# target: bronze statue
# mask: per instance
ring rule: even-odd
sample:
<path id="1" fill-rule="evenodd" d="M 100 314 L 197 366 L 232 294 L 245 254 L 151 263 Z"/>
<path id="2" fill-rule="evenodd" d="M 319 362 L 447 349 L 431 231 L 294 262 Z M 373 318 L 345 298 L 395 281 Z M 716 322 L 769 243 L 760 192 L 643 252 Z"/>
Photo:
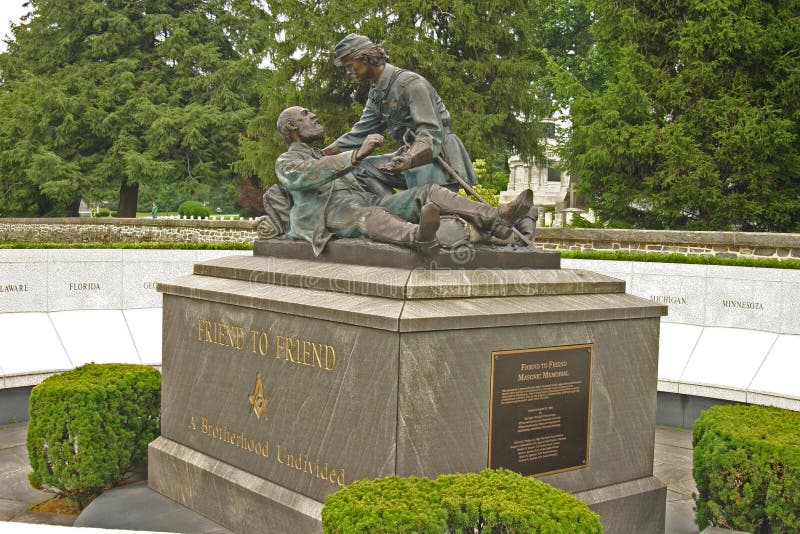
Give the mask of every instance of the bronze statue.
<path id="1" fill-rule="evenodd" d="M 416 73 L 396 67 L 387 62 L 388 56 L 384 49 L 365 36 L 350 33 L 334 47 L 334 64 L 345 69 L 346 73 L 357 82 L 370 81 L 371 89 L 362 115 L 352 129 L 324 149 L 325 154 L 332 155 L 344 150 L 358 147 L 367 135 L 388 131 L 391 137 L 404 145 L 393 154 L 367 158 L 360 166 L 355 175 L 364 187 L 379 194 L 390 194 L 393 190 L 431 183 L 438 184 L 456 192 L 460 186 L 474 197 L 484 201 L 471 186 L 478 183 L 469 154 L 460 139 L 450 131 L 450 115 L 437 92 L 425 78 Z M 538 215 L 537 207 L 532 207 L 515 225 L 514 231 L 518 240 L 532 247 Z"/>
<path id="2" fill-rule="evenodd" d="M 371 158 L 365 162 L 358 177 L 365 186 L 374 190 L 379 183 L 389 192 L 394 188 L 412 187 L 429 183 L 444 185 L 455 192 L 459 187 L 452 175 L 436 161 L 440 157 L 468 184 L 474 185 L 478 182 L 469 155 L 460 139 L 450 131 L 450 115 L 438 94 L 428 81 L 418 74 L 387 63 L 387 54 L 383 48 L 362 35 L 349 34 L 336 45 L 334 63 L 344 68 L 350 77 L 358 81 L 370 81 L 371 89 L 362 116 L 349 132 L 341 136 L 323 150 L 329 156 L 345 150 L 357 148 L 369 134 L 387 132 L 392 138 L 404 145 L 393 154 Z"/>
<path id="3" fill-rule="evenodd" d="M 292 203 L 289 216 L 288 237 L 310 241 L 316 256 L 320 254 L 331 237 L 363 237 L 416 249 L 426 256 L 436 256 L 440 250 L 436 236 L 441 214 L 458 215 L 486 235 L 506 240 L 511 234 L 513 224 L 531 209 L 533 193 L 528 189 L 507 205 L 497 208 L 471 201 L 436 184 L 429 183 L 390 195 L 382 195 L 367 190 L 355 177 L 364 161 L 385 140 L 381 134 L 366 134 L 357 148 L 328 155 L 310 145 L 324 138 L 324 129 L 314 113 L 305 108 L 294 106 L 283 111 L 277 121 L 277 129 L 288 150 L 276 160 L 275 170 L 280 183 L 291 195 Z"/>

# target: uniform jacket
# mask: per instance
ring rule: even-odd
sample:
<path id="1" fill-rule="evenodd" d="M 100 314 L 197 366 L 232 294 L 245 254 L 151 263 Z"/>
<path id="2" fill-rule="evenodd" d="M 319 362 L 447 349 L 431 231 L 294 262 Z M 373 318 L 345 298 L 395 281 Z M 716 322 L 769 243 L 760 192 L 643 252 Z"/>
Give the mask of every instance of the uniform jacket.
<path id="1" fill-rule="evenodd" d="M 430 83 L 420 75 L 399 68 L 387 63 L 377 83 L 372 85 L 362 116 L 349 132 L 338 138 L 335 143 L 340 150 L 357 149 L 369 134 L 387 131 L 392 138 L 402 144 L 407 130 L 413 131 L 417 140 L 430 144 L 434 158 L 441 155 L 468 183 L 475 184 L 477 180 L 468 153 L 459 138 L 450 132 L 450 115 L 440 97 Z M 404 171 L 408 187 L 432 183 L 443 184 L 453 181 L 439 165 L 433 163 Z M 407 136 L 406 141 L 414 141 Z"/>
<path id="2" fill-rule="evenodd" d="M 276 161 L 275 170 L 280 183 L 291 193 L 293 204 L 290 213 L 290 228 L 287 236 L 296 239 L 304 239 L 310 242 L 316 256 L 320 254 L 332 234 L 325 227 L 325 212 L 336 181 L 347 182 L 340 185 L 361 190 L 355 179 L 347 172 L 351 170 L 351 150 L 332 156 L 324 156 L 321 151 L 301 142 L 294 142 Z"/>

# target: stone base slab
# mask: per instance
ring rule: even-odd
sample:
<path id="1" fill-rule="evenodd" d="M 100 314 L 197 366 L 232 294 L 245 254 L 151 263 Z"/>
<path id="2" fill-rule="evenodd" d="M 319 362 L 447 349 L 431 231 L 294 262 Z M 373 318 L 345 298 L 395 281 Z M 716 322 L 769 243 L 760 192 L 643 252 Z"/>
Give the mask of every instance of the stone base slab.
<path id="1" fill-rule="evenodd" d="M 321 513 L 323 504 L 163 437 L 159 437 L 149 445 L 148 466 L 148 484 L 154 490 L 236 532 L 243 532 L 258 524 L 266 532 L 320 533 L 321 529 Z M 663 534 L 665 526 L 666 485 L 653 476 L 577 493 L 574 495 L 599 514 L 606 534 L 649 533 Z"/>
<path id="2" fill-rule="evenodd" d="M 533 247 L 510 245 L 473 244 L 451 249 L 443 249 L 434 257 L 422 256 L 412 249 L 368 240 L 363 238 L 343 238 L 330 240 L 319 258 L 315 256 L 310 244 L 306 241 L 283 238 L 255 239 L 254 244 L 254 255 L 258 257 L 278 257 L 282 258 L 356 265 L 411 269 L 469 269 L 494 268 L 515 269 L 520 268 L 543 269 L 560 269 L 560 253 L 548 252 Z"/>
<path id="3" fill-rule="evenodd" d="M 322 502 L 342 485 L 356 480 L 390 475 L 435 477 L 442 473 L 478 472 L 503 454 L 508 465 L 524 461 L 507 440 L 526 420 L 508 410 L 509 423 L 492 420 L 492 406 L 503 399 L 493 389 L 496 359 L 503 355 L 590 347 L 588 372 L 565 360 L 548 361 L 545 354 L 529 356 L 530 366 L 568 367 L 563 374 L 517 376 L 514 362 L 504 391 L 552 388 L 571 391 L 557 394 L 566 414 L 584 406 L 586 415 L 566 421 L 541 439 L 567 441 L 563 452 L 576 458 L 549 468 L 537 463 L 542 480 L 565 491 L 579 493 L 601 514 L 609 532 L 657 532 L 664 527 L 665 489 L 652 475 L 659 322 L 665 306 L 624 293 L 623 283 L 583 272 L 552 269 L 524 270 L 423 271 L 343 265 L 292 259 L 255 257 L 226 259 L 198 265 L 194 274 L 158 286 L 164 293 L 164 325 L 161 438 L 150 449 L 151 487 L 234 531 L 319 532 Z M 539 409 L 556 412 L 549 404 Z M 570 382 L 552 381 L 567 376 Z"/>
<path id="4" fill-rule="evenodd" d="M 638 534 L 663 534 L 665 530 L 666 511 L 665 507 L 667 487 L 657 478 L 652 476 L 573 494 L 600 515 L 604 534 L 628 534 L 634 532 Z"/>
<path id="5" fill-rule="evenodd" d="M 260 532 L 281 533 L 309 533 L 318 534 L 321 530 L 321 519 L 322 503 L 253 475 L 229 464 L 160 436 L 148 446 L 148 484 L 150 488 L 199 513 L 235 532 L 250 532 L 256 524 Z"/>

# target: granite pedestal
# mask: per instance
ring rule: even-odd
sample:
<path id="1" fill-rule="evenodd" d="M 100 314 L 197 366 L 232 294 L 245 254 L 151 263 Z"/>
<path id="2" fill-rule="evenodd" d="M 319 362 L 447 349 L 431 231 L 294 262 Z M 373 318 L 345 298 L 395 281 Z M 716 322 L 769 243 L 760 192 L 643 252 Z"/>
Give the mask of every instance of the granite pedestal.
<path id="1" fill-rule="evenodd" d="M 326 496 L 352 481 L 395 474 L 434 477 L 442 473 L 478 471 L 488 466 L 490 434 L 504 431 L 490 420 L 493 391 L 493 359 L 507 352 L 570 346 L 589 347 L 589 378 L 577 387 L 587 394 L 588 414 L 584 422 L 585 462 L 540 478 L 579 497 L 600 514 L 606 532 L 664 532 L 666 488 L 653 474 L 659 320 L 667 307 L 625 293 L 625 282 L 587 271 L 559 269 L 422 269 L 356 266 L 298 259 L 234 256 L 196 264 L 194 273 L 158 286 L 164 294 L 162 417 L 162 435 L 150 445 L 148 480 L 152 488 L 236 532 L 319 532 L 321 507 Z"/>

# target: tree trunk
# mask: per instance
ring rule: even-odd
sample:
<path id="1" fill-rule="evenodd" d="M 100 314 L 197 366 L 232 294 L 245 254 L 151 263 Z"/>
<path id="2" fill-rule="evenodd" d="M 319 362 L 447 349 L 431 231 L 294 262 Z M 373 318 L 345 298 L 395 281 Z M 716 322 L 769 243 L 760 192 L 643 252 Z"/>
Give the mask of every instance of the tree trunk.
<path id="1" fill-rule="evenodd" d="M 138 199 L 138 183 L 128 184 L 127 181 L 123 181 L 120 187 L 120 193 L 117 217 L 124 217 L 135 218 L 136 214 Z"/>
<path id="2" fill-rule="evenodd" d="M 80 197 L 69 204 L 66 208 L 66 217 L 79 217 Z"/>

